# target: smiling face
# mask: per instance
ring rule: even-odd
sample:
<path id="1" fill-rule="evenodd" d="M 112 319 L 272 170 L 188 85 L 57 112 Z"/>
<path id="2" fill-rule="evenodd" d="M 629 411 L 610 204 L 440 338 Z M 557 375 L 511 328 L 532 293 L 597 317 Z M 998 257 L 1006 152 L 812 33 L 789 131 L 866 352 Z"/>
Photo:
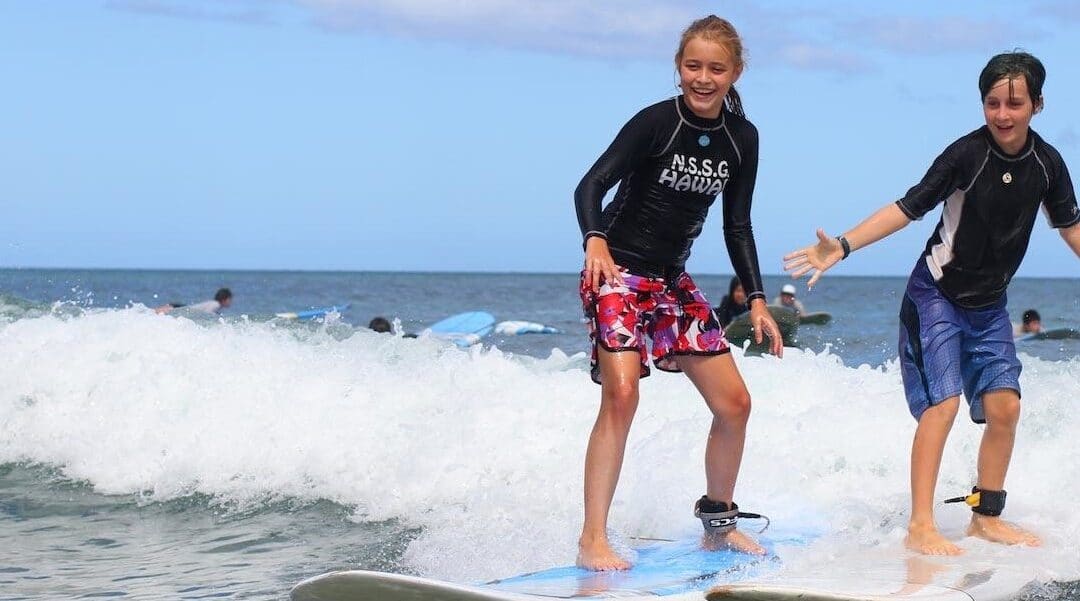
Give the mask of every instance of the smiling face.
<path id="1" fill-rule="evenodd" d="M 677 60 L 680 83 L 687 104 L 694 114 L 702 118 L 713 119 L 718 118 L 723 107 L 725 96 L 741 74 L 742 66 L 735 61 L 725 46 L 719 42 L 709 41 L 698 36 L 690 39 L 686 44 Z"/>
<path id="2" fill-rule="evenodd" d="M 996 80 L 992 85 L 982 101 L 986 123 L 994 140 L 1002 150 L 1010 154 L 1016 154 L 1023 149 L 1027 141 L 1031 118 L 1041 107 L 1034 102 L 1029 92 L 1027 81 L 1023 75 Z"/>

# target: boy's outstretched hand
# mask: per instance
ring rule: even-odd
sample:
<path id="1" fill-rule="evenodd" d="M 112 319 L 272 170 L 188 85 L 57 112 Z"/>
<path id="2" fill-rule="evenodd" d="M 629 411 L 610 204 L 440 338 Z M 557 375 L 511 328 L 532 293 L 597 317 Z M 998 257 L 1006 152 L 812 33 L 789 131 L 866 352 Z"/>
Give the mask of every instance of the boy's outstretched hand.
<path id="1" fill-rule="evenodd" d="M 812 289 L 815 284 L 824 272 L 840 261 L 844 257 L 844 252 L 840 242 L 836 239 L 825 234 L 824 230 L 819 228 L 816 232 L 818 239 L 817 243 L 788 254 L 783 257 L 785 271 L 791 272 L 792 278 L 800 278 L 813 270 L 813 274 L 807 284 L 808 289 Z"/>

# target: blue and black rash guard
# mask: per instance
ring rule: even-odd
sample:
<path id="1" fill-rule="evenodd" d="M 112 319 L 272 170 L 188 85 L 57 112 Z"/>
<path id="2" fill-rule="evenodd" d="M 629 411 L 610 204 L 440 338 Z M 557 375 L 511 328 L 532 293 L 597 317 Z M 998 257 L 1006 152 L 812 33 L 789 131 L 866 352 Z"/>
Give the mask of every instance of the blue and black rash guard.
<path id="1" fill-rule="evenodd" d="M 1044 209 L 1052 228 L 1068 227 L 1080 222 L 1080 214 L 1068 170 L 1059 153 L 1031 129 L 1024 149 L 1015 155 L 1006 154 L 994 141 L 988 128 L 984 126 L 953 143 L 937 158 L 921 181 L 895 204 L 911 219 L 920 219 L 944 199 L 941 218 L 922 255 L 939 288 L 952 301 L 965 308 L 979 308 L 991 305 L 1001 298 L 1024 257 L 1040 204 Z"/>
<path id="2" fill-rule="evenodd" d="M 708 120 L 694 115 L 680 96 L 646 107 L 630 120 L 581 181 L 575 192 L 576 212 L 583 237 L 600 236 L 606 238 L 615 262 L 633 273 L 648 277 L 669 277 L 683 270 L 694 240 L 701 233 L 709 208 L 719 194 L 723 195 L 723 226 L 727 248 L 735 271 L 750 298 L 765 298 L 751 223 L 750 213 L 758 160 L 758 134 L 751 122 L 724 109 L 718 119 Z M 602 198 L 619 181 L 619 186 L 612 201 L 601 211 Z"/>

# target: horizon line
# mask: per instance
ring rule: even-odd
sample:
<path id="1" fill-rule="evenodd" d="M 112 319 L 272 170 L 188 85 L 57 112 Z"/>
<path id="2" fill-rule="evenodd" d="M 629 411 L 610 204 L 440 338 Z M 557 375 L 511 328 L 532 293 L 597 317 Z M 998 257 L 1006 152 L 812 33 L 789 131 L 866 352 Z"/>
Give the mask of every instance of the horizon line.
<path id="1" fill-rule="evenodd" d="M 0 266 L 0 271 L 50 271 L 54 272 L 75 271 L 105 272 L 110 271 L 145 272 L 210 273 L 265 273 L 360 274 L 415 274 L 419 275 L 432 274 L 459 275 L 577 275 L 576 271 L 520 271 L 498 270 L 411 270 L 333 269 L 269 268 L 200 268 L 178 267 L 155 268 L 141 267 L 22 267 Z M 829 274 L 829 279 L 842 278 L 906 278 L 910 274 L 877 274 L 873 275 L 845 274 Z M 1012 279 L 1048 279 L 1075 280 L 1080 278 L 1076 276 L 1036 276 L 1022 275 Z M 731 277 L 735 273 L 694 272 L 694 277 L 707 276 Z M 785 277 L 792 279 L 786 273 L 762 273 L 762 277 Z"/>

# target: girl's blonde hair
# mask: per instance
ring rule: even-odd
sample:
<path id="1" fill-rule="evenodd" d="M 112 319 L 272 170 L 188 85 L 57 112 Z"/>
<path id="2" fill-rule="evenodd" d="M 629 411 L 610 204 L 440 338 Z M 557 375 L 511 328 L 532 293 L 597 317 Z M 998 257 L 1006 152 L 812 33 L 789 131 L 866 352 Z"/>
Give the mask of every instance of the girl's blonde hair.
<path id="1" fill-rule="evenodd" d="M 737 69 L 742 70 L 745 64 L 742 41 L 738 33 L 730 22 L 715 15 L 710 15 L 692 22 L 682 34 L 678 50 L 675 56 L 676 66 L 681 62 L 685 49 L 690 40 L 699 37 L 706 41 L 718 43 L 724 46 L 734 61 Z M 746 117 L 742 104 L 741 99 L 733 84 L 725 97 L 725 103 L 729 111 L 741 117 Z"/>

